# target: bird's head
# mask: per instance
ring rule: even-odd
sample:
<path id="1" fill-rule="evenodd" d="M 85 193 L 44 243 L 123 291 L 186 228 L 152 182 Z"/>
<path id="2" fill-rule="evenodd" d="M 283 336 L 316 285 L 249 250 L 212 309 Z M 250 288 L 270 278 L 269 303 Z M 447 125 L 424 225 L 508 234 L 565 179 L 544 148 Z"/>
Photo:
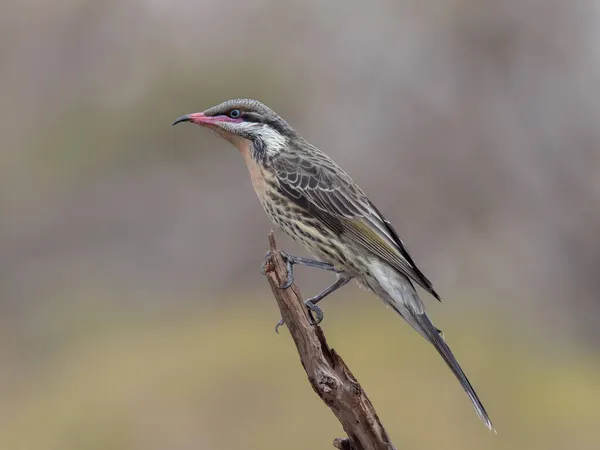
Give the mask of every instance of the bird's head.
<path id="1" fill-rule="evenodd" d="M 210 129 L 240 149 L 247 148 L 247 143 L 252 143 L 253 152 L 258 153 L 262 152 L 262 156 L 271 156 L 283 150 L 297 134 L 283 119 L 267 106 L 255 100 L 245 99 L 238 99 L 224 102 L 208 109 L 203 112 L 184 115 L 174 121 L 173 125 L 183 122 L 190 122 Z"/>

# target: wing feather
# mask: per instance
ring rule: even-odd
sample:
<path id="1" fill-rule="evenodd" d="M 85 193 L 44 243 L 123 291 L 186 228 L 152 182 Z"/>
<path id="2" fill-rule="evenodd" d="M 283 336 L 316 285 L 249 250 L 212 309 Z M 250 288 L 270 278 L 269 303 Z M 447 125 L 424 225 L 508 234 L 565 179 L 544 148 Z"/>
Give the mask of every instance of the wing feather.
<path id="1" fill-rule="evenodd" d="M 406 247 L 388 220 L 383 216 L 351 178 L 326 155 L 315 148 L 302 149 L 308 151 L 308 157 L 300 157 L 296 154 L 281 153 L 270 162 L 282 191 L 292 200 L 306 209 L 335 231 L 387 262 L 399 271 L 412 279 L 439 300 L 440 298 L 433 288 L 432 284 L 418 268 Z"/>

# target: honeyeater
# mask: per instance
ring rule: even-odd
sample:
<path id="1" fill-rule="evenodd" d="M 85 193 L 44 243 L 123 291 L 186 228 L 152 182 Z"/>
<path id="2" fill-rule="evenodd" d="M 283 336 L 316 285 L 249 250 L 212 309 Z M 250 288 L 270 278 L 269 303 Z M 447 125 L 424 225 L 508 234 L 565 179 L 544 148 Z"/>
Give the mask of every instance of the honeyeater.
<path id="1" fill-rule="evenodd" d="M 307 141 L 273 110 L 258 101 L 249 99 L 229 100 L 202 112 L 181 116 L 173 123 L 190 122 L 212 130 L 235 146 L 240 151 L 249 171 L 252 184 L 267 215 L 279 229 L 307 248 L 318 259 L 314 260 L 284 254 L 288 267 L 288 281 L 284 287 L 292 285 L 292 264 L 301 264 L 334 271 L 337 276 L 336 281 L 321 293 L 305 301 L 306 306 L 316 315 L 315 324 L 322 319 L 323 313 L 316 303 L 332 292 L 354 279 L 363 287 L 371 291 L 389 305 L 422 336 L 433 345 L 454 374 L 469 397 L 478 415 L 490 430 L 494 429 L 488 414 L 446 342 L 441 331 L 434 326 L 415 287 L 415 283 L 438 300 L 440 299 L 429 280 L 418 267 L 402 241 L 390 223 L 356 183 L 330 157 Z"/>

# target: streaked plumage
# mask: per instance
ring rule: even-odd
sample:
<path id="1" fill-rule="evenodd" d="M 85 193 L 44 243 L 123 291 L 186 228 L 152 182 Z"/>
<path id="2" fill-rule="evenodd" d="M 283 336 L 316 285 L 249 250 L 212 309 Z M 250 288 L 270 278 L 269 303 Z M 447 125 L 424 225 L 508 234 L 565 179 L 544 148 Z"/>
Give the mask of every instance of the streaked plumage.
<path id="1" fill-rule="evenodd" d="M 483 406 L 438 329 L 433 325 L 413 284 L 415 282 L 434 297 L 440 300 L 431 283 L 415 264 L 414 260 L 390 223 L 346 173 L 326 154 L 306 141 L 286 122 L 268 107 L 254 100 L 241 99 L 225 102 L 200 113 L 183 116 L 174 123 L 189 121 L 208 127 L 235 145 L 242 153 L 250 172 L 254 188 L 267 214 L 278 228 L 306 247 L 322 261 L 332 264 L 342 272 L 339 276 L 355 278 L 360 285 L 372 291 L 393 308 L 418 332 L 433 345 L 458 379 L 470 398 L 479 416 L 489 429 L 494 429 Z"/>

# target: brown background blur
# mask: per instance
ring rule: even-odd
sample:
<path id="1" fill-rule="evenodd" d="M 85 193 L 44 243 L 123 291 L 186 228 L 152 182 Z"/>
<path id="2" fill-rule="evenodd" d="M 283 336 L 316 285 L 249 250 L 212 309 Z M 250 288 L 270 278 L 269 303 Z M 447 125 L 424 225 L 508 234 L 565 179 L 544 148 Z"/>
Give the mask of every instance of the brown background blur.
<path id="1" fill-rule="evenodd" d="M 206 131 L 190 126 L 170 127 L 173 119 L 231 98 L 249 97 L 261 100 L 280 113 L 312 143 L 325 150 L 348 171 L 392 221 L 424 272 L 433 280 L 445 303 L 426 300 L 435 323 L 442 329 L 498 427 L 497 437 L 479 423 L 464 393 L 436 353 L 375 297 L 351 285 L 325 302 L 324 330 L 367 390 L 398 449 L 598 449 L 600 417 L 600 303 L 600 9 L 595 1 L 524 0 L 252 1 L 163 0 L 51 1 L 24 0 L 0 6 L 0 448 L 4 450 L 141 450 L 326 448 L 343 431 L 307 383 L 287 330 L 276 336 L 272 328 L 280 315 L 259 269 L 271 226 L 255 198 L 241 159 L 235 150 Z M 298 269 L 298 282 L 308 297 L 332 279 L 311 269 Z M 281 236 L 279 246 L 300 254 L 306 253 Z"/>

